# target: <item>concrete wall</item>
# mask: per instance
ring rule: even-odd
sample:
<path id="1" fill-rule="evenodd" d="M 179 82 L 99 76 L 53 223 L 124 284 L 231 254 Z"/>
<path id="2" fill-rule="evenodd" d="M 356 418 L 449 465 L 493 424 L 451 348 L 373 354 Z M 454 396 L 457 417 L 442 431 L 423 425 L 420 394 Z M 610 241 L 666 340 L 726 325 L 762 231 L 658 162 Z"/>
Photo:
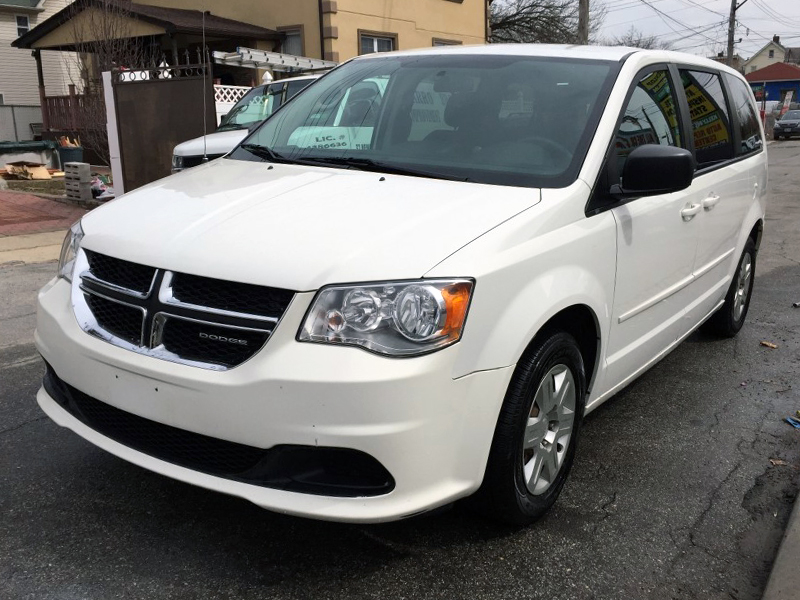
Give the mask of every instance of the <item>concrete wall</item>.
<path id="1" fill-rule="evenodd" d="M 7 8 L 0 9 L 0 94 L 3 94 L 5 104 L 40 104 L 35 60 L 31 55 L 31 51 L 10 47 L 11 42 L 18 38 L 15 15 L 28 15 L 31 28 L 67 6 L 72 0 L 44 0 L 42 12 L 28 12 Z M 78 83 L 80 78 L 74 53 L 43 52 L 43 73 L 48 95 L 67 95 L 69 83 Z"/>
<path id="2" fill-rule="evenodd" d="M 448 0 L 338 0 L 333 2 L 324 2 L 324 22 L 326 38 L 326 51 L 333 54 L 330 58 L 341 61 L 360 54 L 360 33 L 382 34 L 395 39 L 395 49 L 402 50 L 434 46 L 434 40 L 465 44 L 481 44 L 486 42 L 486 0 L 464 0 L 460 2 Z"/>

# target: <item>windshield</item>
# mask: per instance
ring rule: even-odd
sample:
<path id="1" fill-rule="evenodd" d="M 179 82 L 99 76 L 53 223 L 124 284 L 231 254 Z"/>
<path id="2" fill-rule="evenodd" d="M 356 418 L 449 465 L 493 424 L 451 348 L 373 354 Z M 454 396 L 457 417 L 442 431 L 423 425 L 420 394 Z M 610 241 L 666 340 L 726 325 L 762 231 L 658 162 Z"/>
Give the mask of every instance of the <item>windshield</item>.
<path id="1" fill-rule="evenodd" d="M 790 110 L 781 117 L 781 120 L 800 120 L 800 110 Z"/>
<path id="2" fill-rule="evenodd" d="M 363 169 L 496 184 L 535 187 L 563 187 L 575 180 L 603 108 L 618 63 L 570 59 L 493 55 L 441 54 L 417 56 L 391 56 L 354 60 L 332 71 L 269 119 L 229 156 L 234 159 L 300 163 Z"/>
<path id="3" fill-rule="evenodd" d="M 258 86 L 246 93 L 222 119 L 218 131 L 241 129 L 247 128 L 254 123 L 262 121 L 271 115 L 280 103 L 280 96 L 284 86 L 282 82 L 265 86 Z"/>

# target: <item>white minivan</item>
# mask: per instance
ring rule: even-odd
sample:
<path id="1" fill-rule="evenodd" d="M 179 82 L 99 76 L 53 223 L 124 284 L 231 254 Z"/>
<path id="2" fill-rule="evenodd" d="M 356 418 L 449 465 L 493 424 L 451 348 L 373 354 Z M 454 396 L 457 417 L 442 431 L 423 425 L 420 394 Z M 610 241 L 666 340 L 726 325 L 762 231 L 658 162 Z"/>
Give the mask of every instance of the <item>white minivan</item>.
<path id="1" fill-rule="evenodd" d="M 178 480 L 241 497 L 274 511 L 330 520 L 373 523 L 410 517 L 462 499 L 496 519 L 527 524 L 548 509 L 561 491 L 572 463 L 583 417 L 652 366 L 701 325 L 723 337 L 737 334 L 747 314 L 764 217 L 767 186 L 766 147 L 752 92 L 740 74 L 713 61 L 674 52 L 578 46 L 493 45 L 376 54 L 356 58 L 330 72 L 268 120 L 227 157 L 145 186 L 86 215 L 66 236 L 57 275 L 39 294 L 36 343 L 48 366 L 38 404 L 55 422 L 127 461 Z"/>

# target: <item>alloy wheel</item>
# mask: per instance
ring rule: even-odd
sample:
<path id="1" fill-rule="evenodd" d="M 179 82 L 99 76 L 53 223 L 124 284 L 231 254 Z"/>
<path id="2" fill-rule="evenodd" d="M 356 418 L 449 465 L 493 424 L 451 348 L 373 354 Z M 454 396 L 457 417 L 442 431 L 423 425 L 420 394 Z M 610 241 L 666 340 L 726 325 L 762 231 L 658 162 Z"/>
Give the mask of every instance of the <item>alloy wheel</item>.
<path id="1" fill-rule="evenodd" d="M 746 253 L 743 258 L 738 271 L 735 295 L 733 301 L 733 317 L 735 321 L 741 320 L 745 310 L 750 291 L 750 285 L 752 274 L 752 261 L 750 253 Z"/>
<path id="2" fill-rule="evenodd" d="M 540 383 L 533 400 L 524 432 L 522 465 L 523 475 L 528 491 L 534 495 L 540 495 L 547 491 L 555 480 L 565 458 L 575 422 L 576 390 L 574 377 L 567 365 L 559 364 L 550 369 Z"/>

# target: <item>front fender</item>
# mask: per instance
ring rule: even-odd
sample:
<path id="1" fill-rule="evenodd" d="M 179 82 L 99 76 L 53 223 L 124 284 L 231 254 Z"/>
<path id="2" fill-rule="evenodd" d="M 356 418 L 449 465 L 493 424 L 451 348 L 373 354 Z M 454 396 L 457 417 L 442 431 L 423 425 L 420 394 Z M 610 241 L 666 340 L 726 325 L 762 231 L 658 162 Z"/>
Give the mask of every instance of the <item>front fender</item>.
<path id="1" fill-rule="evenodd" d="M 585 305 L 594 313 L 599 329 L 601 345 L 597 356 L 602 357 L 609 328 L 616 268 L 616 226 L 612 215 L 608 212 L 586 218 L 581 209 L 586 195 L 572 189 L 573 198 L 557 198 L 542 202 L 484 235 L 432 269 L 426 276 L 449 276 L 455 273 L 476 277 L 476 285 L 453 375 L 459 377 L 478 371 L 509 366 L 515 364 L 535 335 L 547 321 L 564 309 L 576 305 Z M 594 390 L 604 371 L 601 363 L 596 371 Z M 568 195 L 569 189 L 552 191 Z"/>

